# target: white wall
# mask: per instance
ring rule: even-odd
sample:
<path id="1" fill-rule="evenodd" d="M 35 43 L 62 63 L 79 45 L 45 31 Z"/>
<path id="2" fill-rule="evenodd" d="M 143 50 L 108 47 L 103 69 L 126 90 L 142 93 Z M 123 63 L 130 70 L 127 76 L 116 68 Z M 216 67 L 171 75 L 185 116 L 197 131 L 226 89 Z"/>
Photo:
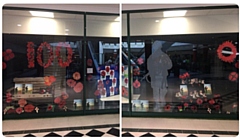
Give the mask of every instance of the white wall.
<path id="1" fill-rule="evenodd" d="M 68 35 L 74 35 L 83 36 L 84 32 L 83 24 L 83 20 L 81 19 L 60 19 L 52 18 L 54 19 L 48 18 L 31 17 L 23 16 L 19 16 L 3 15 L 3 33 L 7 33 L 28 34 L 33 34 L 54 35 L 64 35 L 68 32 Z M 88 20 L 87 25 L 87 36 L 109 37 L 119 37 L 120 35 L 120 23 L 118 22 L 113 22 L 98 20 Z M 23 26 L 18 26 L 16 25 L 20 23 Z M 70 30 L 67 32 L 65 31 L 66 28 Z"/>
<path id="2" fill-rule="evenodd" d="M 231 15 L 219 15 L 187 17 L 169 18 L 162 18 L 158 21 L 160 22 L 155 22 L 156 18 L 136 18 L 130 19 L 130 32 L 131 36 L 157 35 L 161 35 L 182 34 L 191 34 L 212 33 L 222 33 L 239 32 L 239 19 L 238 14 L 233 14 Z M 122 20 L 122 32 L 123 36 L 127 36 L 127 29 L 126 20 Z"/>

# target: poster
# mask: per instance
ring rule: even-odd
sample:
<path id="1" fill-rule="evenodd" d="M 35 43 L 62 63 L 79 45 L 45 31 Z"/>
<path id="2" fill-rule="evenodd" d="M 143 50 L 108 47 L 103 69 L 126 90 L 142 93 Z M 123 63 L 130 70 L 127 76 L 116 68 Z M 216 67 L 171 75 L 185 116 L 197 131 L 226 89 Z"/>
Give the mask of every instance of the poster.
<path id="1" fill-rule="evenodd" d="M 15 94 L 22 94 L 22 84 L 15 84 L 14 91 Z"/>

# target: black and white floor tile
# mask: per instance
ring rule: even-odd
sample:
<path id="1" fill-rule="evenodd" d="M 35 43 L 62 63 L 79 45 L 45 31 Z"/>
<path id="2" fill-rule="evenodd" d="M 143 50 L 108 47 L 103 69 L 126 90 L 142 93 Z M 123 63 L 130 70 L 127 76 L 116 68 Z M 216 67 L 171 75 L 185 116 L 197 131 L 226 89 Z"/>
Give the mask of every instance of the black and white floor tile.
<path id="1" fill-rule="evenodd" d="M 139 129 L 127 128 L 123 128 L 122 131 L 122 137 L 236 137 L 238 134 L 238 132 L 234 131 L 209 131 L 195 130 L 197 131 L 189 130 L 182 130 L 164 129 Z"/>
<path id="2" fill-rule="evenodd" d="M 77 127 L 72 127 L 47 129 L 34 130 L 16 131 L 3 132 L 3 135 L 7 137 L 119 137 L 119 124 L 113 124 L 111 125 L 101 125 L 95 126 Z"/>

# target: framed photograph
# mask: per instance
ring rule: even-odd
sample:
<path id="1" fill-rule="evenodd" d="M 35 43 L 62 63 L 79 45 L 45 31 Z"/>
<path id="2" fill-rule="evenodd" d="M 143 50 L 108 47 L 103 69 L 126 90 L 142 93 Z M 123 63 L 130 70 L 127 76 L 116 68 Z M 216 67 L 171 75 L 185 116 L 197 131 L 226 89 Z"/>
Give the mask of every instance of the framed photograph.
<path id="1" fill-rule="evenodd" d="M 187 85 L 180 85 L 180 91 L 181 95 L 188 95 L 188 89 Z"/>
<path id="2" fill-rule="evenodd" d="M 141 108 L 148 108 L 149 106 L 149 101 L 147 100 L 140 100 L 140 104 Z"/>
<path id="3" fill-rule="evenodd" d="M 94 106 L 94 99 L 86 99 L 86 107 L 89 107 Z"/>
<path id="4" fill-rule="evenodd" d="M 20 84 L 15 84 L 14 90 L 14 94 L 22 94 L 23 92 L 23 87 L 22 86 L 24 85 Z"/>
<path id="5" fill-rule="evenodd" d="M 24 84 L 24 88 L 23 86 L 24 90 L 24 93 L 27 94 L 32 94 L 33 90 L 33 84 Z"/>
<path id="6" fill-rule="evenodd" d="M 211 84 L 204 84 L 204 93 L 207 95 L 211 95 L 212 93 Z"/>
<path id="7" fill-rule="evenodd" d="M 135 108 L 139 108 L 141 106 L 140 101 L 141 100 L 132 100 L 132 107 Z"/>
<path id="8" fill-rule="evenodd" d="M 80 99 L 74 99 L 73 104 L 73 105 L 76 109 L 76 107 L 81 107 L 82 105 L 82 100 Z"/>

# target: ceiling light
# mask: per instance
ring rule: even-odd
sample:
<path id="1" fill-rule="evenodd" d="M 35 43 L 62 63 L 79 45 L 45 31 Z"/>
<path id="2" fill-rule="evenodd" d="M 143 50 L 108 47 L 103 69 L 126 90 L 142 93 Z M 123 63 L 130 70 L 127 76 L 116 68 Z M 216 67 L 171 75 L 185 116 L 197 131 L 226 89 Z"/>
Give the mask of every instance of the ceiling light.
<path id="1" fill-rule="evenodd" d="M 113 21 L 120 21 L 120 17 L 119 16 Z"/>
<path id="2" fill-rule="evenodd" d="M 159 22 L 159 20 L 155 20 L 155 22 Z"/>
<path id="3" fill-rule="evenodd" d="M 188 10 L 180 10 L 178 11 L 164 11 L 163 13 L 164 17 L 174 17 L 185 16 L 185 15 L 187 11 Z"/>
<path id="4" fill-rule="evenodd" d="M 69 29 L 65 29 L 65 31 L 69 31 Z"/>
<path id="5" fill-rule="evenodd" d="M 65 35 L 68 35 L 68 33 L 65 33 Z"/>
<path id="6" fill-rule="evenodd" d="M 54 18 L 54 16 L 53 12 L 47 12 L 33 11 L 28 11 L 33 15 L 31 16 L 44 17 Z"/>
<path id="7" fill-rule="evenodd" d="M 18 24 L 16 25 L 20 27 L 21 25 L 22 24 Z"/>

